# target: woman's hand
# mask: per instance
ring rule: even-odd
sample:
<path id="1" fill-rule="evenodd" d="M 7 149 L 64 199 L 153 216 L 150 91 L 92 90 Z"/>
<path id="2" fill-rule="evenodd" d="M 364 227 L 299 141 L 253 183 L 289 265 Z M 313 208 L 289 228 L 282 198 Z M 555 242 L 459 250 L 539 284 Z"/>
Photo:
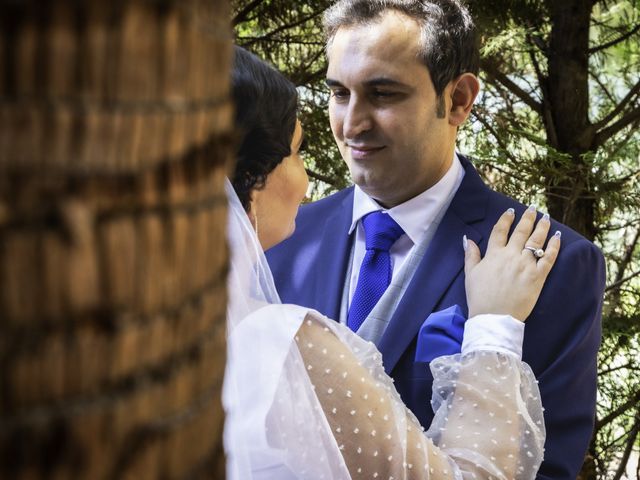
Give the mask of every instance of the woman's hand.
<path id="1" fill-rule="evenodd" d="M 523 215 L 509 239 L 508 232 L 515 218 L 514 211 L 510 209 L 502 215 L 494 227 L 490 236 L 485 257 L 481 258 L 480 250 L 475 243 L 465 238 L 465 284 L 470 317 L 481 314 L 507 314 L 524 322 L 536 303 L 548 274 L 555 263 L 560 246 L 560 232 L 556 232 L 549 240 L 541 258 L 537 258 L 533 251 L 526 248 L 543 249 L 550 226 L 549 218 L 546 214 L 534 227 L 536 216 L 535 208 L 530 207 Z"/>

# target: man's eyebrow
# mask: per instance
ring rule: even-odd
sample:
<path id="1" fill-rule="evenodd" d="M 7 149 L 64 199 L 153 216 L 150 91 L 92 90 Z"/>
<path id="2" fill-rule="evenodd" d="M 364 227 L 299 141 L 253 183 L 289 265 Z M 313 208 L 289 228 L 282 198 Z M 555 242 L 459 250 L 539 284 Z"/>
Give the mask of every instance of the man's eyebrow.
<path id="1" fill-rule="evenodd" d="M 367 80 L 364 84 L 369 87 L 382 86 L 393 86 L 397 87 L 410 88 L 410 86 L 402 82 L 386 77 L 378 77 Z M 341 87 L 343 86 L 339 81 L 329 78 L 328 77 L 325 81 L 328 87 Z"/>
<path id="2" fill-rule="evenodd" d="M 406 88 L 410 86 L 406 84 L 397 80 L 392 79 L 387 77 L 378 77 L 363 82 L 368 86 L 389 86 L 402 87 Z"/>

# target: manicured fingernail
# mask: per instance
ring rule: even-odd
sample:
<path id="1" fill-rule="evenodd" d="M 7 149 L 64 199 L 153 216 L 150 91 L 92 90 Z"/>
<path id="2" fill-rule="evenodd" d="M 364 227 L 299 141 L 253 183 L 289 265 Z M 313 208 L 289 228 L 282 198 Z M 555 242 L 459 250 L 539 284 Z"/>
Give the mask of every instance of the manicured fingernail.
<path id="1" fill-rule="evenodd" d="M 542 218 L 542 220 L 549 221 L 550 221 L 550 217 L 548 213 L 545 213 Z"/>
<path id="2" fill-rule="evenodd" d="M 463 250 L 466 252 L 468 248 L 468 243 L 467 236 L 465 235 L 463 235 Z"/>
<path id="3" fill-rule="evenodd" d="M 528 211 L 535 212 L 537 210 L 536 206 L 532 204 L 528 207 Z"/>
<path id="4" fill-rule="evenodd" d="M 514 208 L 509 208 L 507 211 L 508 214 L 511 215 L 515 215 L 515 211 Z"/>
<path id="5" fill-rule="evenodd" d="M 560 232 L 562 231 L 556 231 L 554 234 L 555 237 L 560 238 L 561 238 L 562 233 Z"/>

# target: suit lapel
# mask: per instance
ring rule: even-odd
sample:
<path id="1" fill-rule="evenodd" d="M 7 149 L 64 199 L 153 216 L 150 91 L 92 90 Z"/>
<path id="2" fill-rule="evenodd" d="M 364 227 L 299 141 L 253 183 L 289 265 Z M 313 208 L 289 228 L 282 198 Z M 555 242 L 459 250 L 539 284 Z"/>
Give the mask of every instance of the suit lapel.
<path id="1" fill-rule="evenodd" d="M 349 192 L 325 219 L 319 244 L 320 246 L 317 257 L 318 263 L 312 268 L 316 269 L 314 292 L 312 296 L 317 302 L 316 309 L 330 318 L 337 320 L 339 319 L 340 308 L 346 273 L 352 245 L 352 236 L 348 232 L 352 221 L 353 199 L 353 187 Z"/>
<path id="2" fill-rule="evenodd" d="M 390 373 L 417 333 L 421 325 L 435 307 L 464 267 L 464 253 L 462 247 L 463 234 L 478 243 L 482 240 L 482 235 L 471 224 L 484 219 L 488 194 L 488 190 L 469 161 L 462 157 L 461 161 L 465 170 L 465 176 L 458 190 L 411 281 L 378 345 L 384 360 L 385 370 Z"/>

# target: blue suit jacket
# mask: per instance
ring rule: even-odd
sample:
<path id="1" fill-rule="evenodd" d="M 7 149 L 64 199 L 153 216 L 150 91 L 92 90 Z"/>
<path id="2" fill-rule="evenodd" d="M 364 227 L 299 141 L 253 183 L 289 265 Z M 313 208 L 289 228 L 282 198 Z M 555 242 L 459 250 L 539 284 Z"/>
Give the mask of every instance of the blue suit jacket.
<path id="1" fill-rule="evenodd" d="M 539 382 L 545 414 L 547 436 L 544 461 L 538 475 L 539 479 L 575 479 L 582 463 L 593 429 L 596 395 L 596 358 L 601 336 L 601 305 L 605 279 L 604 259 L 597 247 L 567 227 L 552 221 L 551 232 L 562 231 L 562 247 L 558 258 L 534 310 L 526 322 L 523 358 L 532 368 Z M 406 404 L 427 429 L 434 415 L 430 406 L 432 377 L 427 363 L 415 362 L 416 336 L 421 326 L 430 313 L 459 304 L 466 315 L 468 311 L 464 285 L 462 238 L 465 234 L 477 243 L 484 252 L 492 227 L 502 213 L 510 207 L 515 208 L 518 219 L 525 210 L 525 206 L 488 188 L 467 159 L 460 157 L 466 174 L 425 255 L 378 346 L 382 353 L 385 369 L 394 379 L 395 385 Z M 348 188 L 322 200 L 302 207 L 296 220 L 296 231 L 291 237 L 266 253 L 283 302 L 303 305 L 317 310 L 331 318 L 338 318 L 353 235 L 348 235 L 352 214 L 353 188 Z"/>

